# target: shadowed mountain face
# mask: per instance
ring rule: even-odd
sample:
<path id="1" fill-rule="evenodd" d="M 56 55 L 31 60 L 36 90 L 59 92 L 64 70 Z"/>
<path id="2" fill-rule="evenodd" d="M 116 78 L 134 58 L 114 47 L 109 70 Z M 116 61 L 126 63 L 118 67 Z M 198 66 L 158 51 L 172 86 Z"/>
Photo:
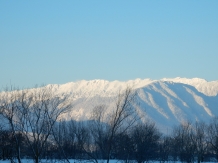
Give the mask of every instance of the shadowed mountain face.
<path id="1" fill-rule="evenodd" d="M 138 88 L 138 94 L 140 101 L 140 105 L 139 109 L 143 115 L 144 112 L 145 117 L 149 118 L 156 122 L 159 127 L 163 130 L 166 130 L 169 126 L 169 128 L 180 123 L 187 121 L 195 122 L 196 121 L 203 121 L 207 122 L 213 117 L 218 115 L 218 96 L 208 96 L 204 94 L 199 92 L 195 87 L 188 85 L 180 83 L 164 82 L 156 82 L 142 88 Z"/>
<path id="2" fill-rule="evenodd" d="M 217 81 L 214 85 L 204 80 L 194 81 L 189 80 L 190 85 L 179 82 L 166 80 L 153 81 L 151 80 L 138 80 L 132 81 L 127 84 L 123 82 L 110 82 L 98 80 L 99 81 L 91 81 L 84 83 L 85 81 L 82 82 L 83 87 L 77 85 L 79 89 L 74 92 L 68 89 L 68 93 L 72 92 L 73 104 L 73 109 L 71 113 L 67 114 L 65 118 L 71 117 L 77 120 L 87 120 L 90 118 L 91 112 L 93 108 L 99 105 L 103 105 L 107 106 L 107 111 L 109 112 L 113 109 L 115 102 L 115 95 L 117 95 L 118 91 L 124 89 L 127 85 L 132 86 L 137 93 L 137 103 L 133 106 L 135 107 L 139 117 L 141 117 L 143 122 L 149 119 L 155 122 L 164 133 L 171 129 L 172 126 L 177 125 L 186 121 L 190 121 L 192 122 L 199 121 L 203 121 L 207 122 L 213 117 L 218 115 L 218 96 L 207 95 L 210 94 L 215 94 L 217 89 Z M 203 90 L 207 93 L 200 92 L 199 90 Z M 72 88 L 72 82 L 71 84 L 71 90 Z"/>

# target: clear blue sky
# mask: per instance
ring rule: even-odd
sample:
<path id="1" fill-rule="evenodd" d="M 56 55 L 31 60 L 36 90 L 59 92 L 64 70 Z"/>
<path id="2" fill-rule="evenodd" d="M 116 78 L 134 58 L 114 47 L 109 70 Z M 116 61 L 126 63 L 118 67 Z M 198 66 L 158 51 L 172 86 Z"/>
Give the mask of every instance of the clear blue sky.
<path id="1" fill-rule="evenodd" d="M 108 1 L 96 0 L 70 0 L 62 1 L 58 0 L 16 1 L 1 0 L 0 3 L 0 88 L 11 84 L 22 87 L 31 87 L 37 84 L 47 84 L 52 83 L 60 84 L 80 80 L 105 79 L 110 81 L 115 80 L 120 80 L 124 81 L 137 78 L 143 78 L 160 79 L 164 77 L 184 77 L 191 78 L 196 77 L 203 78 L 209 81 L 218 80 L 218 0 L 139 0 L 135 1 L 131 0 L 112 0 Z"/>

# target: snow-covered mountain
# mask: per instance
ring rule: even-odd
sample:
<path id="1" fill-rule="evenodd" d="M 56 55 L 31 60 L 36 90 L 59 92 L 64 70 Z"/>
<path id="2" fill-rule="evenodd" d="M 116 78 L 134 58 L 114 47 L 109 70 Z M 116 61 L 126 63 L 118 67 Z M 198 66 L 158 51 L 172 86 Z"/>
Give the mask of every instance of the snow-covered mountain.
<path id="1" fill-rule="evenodd" d="M 151 120 L 155 122 L 160 129 L 164 132 L 170 131 L 173 126 L 186 121 L 202 121 L 209 122 L 211 118 L 218 115 L 218 81 L 207 82 L 206 80 L 197 78 L 190 79 L 177 77 L 172 79 L 166 78 L 160 80 L 144 79 L 138 79 L 126 81 L 125 82 L 119 81 L 94 80 L 86 81 L 85 80 L 58 85 L 51 85 L 57 95 L 69 95 L 70 99 L 69 100 L 72 104 L 72 110 L 61 118 L 68 119 L 72 118 L 75 120 L 89 120 L 91 116 L 92 111 L 96 106 L 103 105 L 107 106 L 107 112 L 110 112 L 114 107 L 118 93 L 128 87 L 130 87 L 137 92 L 137 102 L 134 106 L 136 109 L 138 115 L 142 121 Z"/>
<path id="2" fill-rule="evenodd" d="M 153 120 L 165 132 L 173 126 L 185 121 L 203 121 L 208 122 L 213 117 L 218 115 L 218 81 L 207 82 L 206 80 L 197 78 L 190 79 L 184 78 L 175 78 L 171 79 L 165 78 L 160 80 L 142 79 L 129 80 L 125 82 L 115 81 L 110 82 L 105 80 L 97 80 L 73 82 L 61 85 L 54 85 L 54 88 L 58 94 L 70 94 L 71 100 L 73 104 L 73 110 L 64 118 L 73 118 L 77 120 L 89 120 L 92 109 L 97 106 L 102 104 L 108 106 L 108 111 L 113 107 L 114 99 L 120 90 L 124 90 L 128 85 L 138 92 L 138 105 L 136 105 L 138 115 L 144 120 L 149 119 Z"/>

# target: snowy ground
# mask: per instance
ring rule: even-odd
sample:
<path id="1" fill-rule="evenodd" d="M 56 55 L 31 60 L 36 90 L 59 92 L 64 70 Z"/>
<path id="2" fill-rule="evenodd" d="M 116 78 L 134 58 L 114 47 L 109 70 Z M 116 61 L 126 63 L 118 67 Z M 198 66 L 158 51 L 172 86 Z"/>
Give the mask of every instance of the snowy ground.
<path id="1" fill-rule="evenodd" d="M 66 161 L 64 160 L 41 160 L 41 163 L 66 163 Z M 69 159 L 70 163 L 92 163 L 92 161 L 88 160 L 77 160 L 71 159 L 70 161 Z M 110 163 L 124 163 L 124 161 L 120 160 L 110 160 Z M 33 163 L 33 160 L 25 159 L 24 160 L 23 158 L 22 163 Z M 9 160 L 0 160 L 0 163 L 11 163 L 11 161 Z M 179 161 L 175 162 L 173 161 L 169 161 L 165 163 L 182 163 Z M 104 160 L 99 160 L 99 163 L 106 163 L 106 161 Z M 151 161 L 151 163 L 160 163 L 160 161 Z M 136 163 L 136 161 L 129 161 L 129 163 Z M 203 162 L 206 163 L 214 163 L 212 162 Z"/>

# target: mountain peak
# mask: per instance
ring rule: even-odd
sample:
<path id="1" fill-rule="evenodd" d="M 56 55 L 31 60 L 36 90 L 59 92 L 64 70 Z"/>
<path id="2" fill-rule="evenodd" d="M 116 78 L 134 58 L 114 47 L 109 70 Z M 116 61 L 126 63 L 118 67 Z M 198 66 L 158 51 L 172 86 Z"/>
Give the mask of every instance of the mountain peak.
<path id="1" fill-rule="evenodd" d="M 183 83 L 185 84 L 186 83 L 203 83 L 207 82 L 207 80 L 200 78 L 187 78 L 178 77 L 174 78 L 164 78 L 160 80 L 167 81 L 171 81 Z"/>
<path id="2" fill-rule="evenodd" d="M 138 78 L 133 80 L 121 81 L 116 80 L 112 81 L 105 80 L 101 79 L 89 80 L 82 80 L 75 82 L 70 82 L 65 84 L 59 85 L 56 87 L 57 93 L 62 93 L 71 92 L 71 94 L 77 94 L 77 97 L 84 96 L 88 96 L 86 97 L 98 95 L 109 96 L 113 95 L 129 86 L 135 89 L 141 88 L 146 86 L 155 82 L 166 82 L 181 83 L 190 85 L 195 87 L 198 91 L 203 93 L 207 95 L 214 96 L 218 93 L 218 81 L 214 82 L 208 82 L 204 79 L 196 78 L 191 78 L 193 79 L 177 77 L 175 78 L 165 78 L 158 80 L 153 80 L 149 78 L 143 79 Z"/>

